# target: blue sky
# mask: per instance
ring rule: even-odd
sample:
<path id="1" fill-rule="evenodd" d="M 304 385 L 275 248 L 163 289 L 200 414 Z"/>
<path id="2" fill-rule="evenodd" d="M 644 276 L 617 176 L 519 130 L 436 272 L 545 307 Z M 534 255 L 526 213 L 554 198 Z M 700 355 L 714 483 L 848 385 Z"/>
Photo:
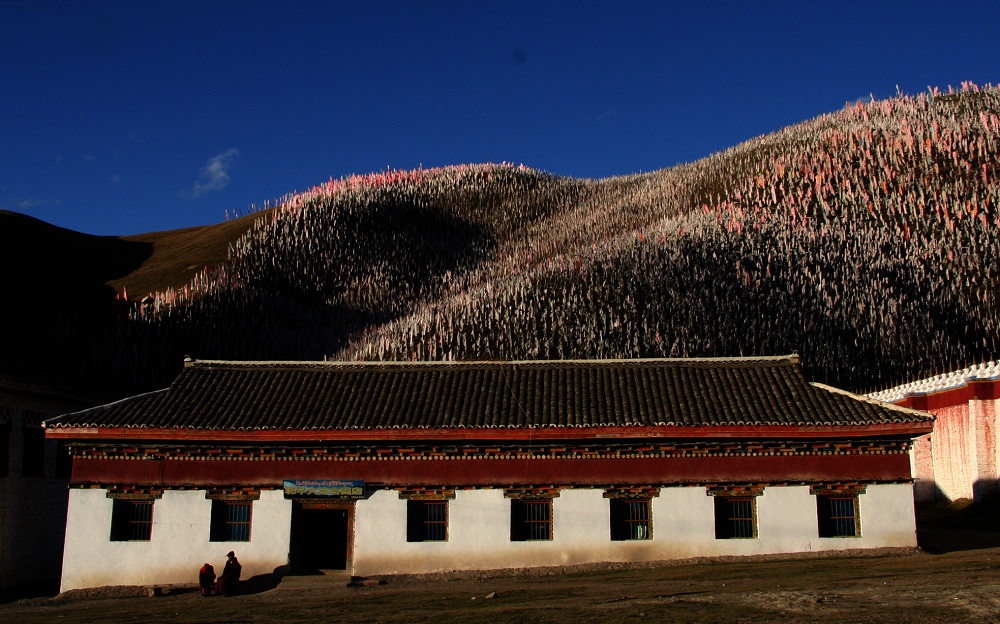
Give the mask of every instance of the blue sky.
<path id="1" fill-rule="evenodd" d="M 929 85 L 1000 82 L 1000 3 L 838 2 L 316 2 L 97 2 L 2 0 L 0 8 L 0 209 L 22 212 L 63 227 L 94 234 L 131 234 L 221 222 L 226 214 L 350 173 L 505 160 L 564 175 L 594 178 L 654 170 L 701 158 L 751 137 L 840 108 L 849 100 L 923 91 Z"/>

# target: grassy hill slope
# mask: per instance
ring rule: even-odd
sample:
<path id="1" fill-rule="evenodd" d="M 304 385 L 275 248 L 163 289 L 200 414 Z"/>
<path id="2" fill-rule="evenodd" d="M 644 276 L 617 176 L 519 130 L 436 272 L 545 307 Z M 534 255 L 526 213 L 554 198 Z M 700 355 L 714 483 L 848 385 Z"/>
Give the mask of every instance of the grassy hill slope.
<path id="1" fill-rule="evenodd" d="M 229 247 L 249 229 L 255 220 L 271 213 L 267 210 L 215 225 L 202 226 L 159 232 L 122 236 L 120 240 L 147 246 L 149 253 L 135 270 L 105 282 L 117 292 L 126 291 L 130 299 L 140 299 L 148 293 L 169 288 L 181 288 L 192 280 L 199 271 L 217 267 L 227 260 Z"/>
<path id="2" fill-rule="evenodd" d="M 569 179 L 510 165 L 472 165 L 380 173 L 334 180 L 284 199 L 274 211 L 214 227 L 126 238 L 121 244 L 153 246 L 136 269 L 105 280 L 136 299 L 155 289 L 144 302 L 119 305 L 115 322 L 96 333 L 88 364 L 130 388 L 167 384 L 184 356 L 243 359 L 523 359 L 721 356 L 799 352 L 811 377 L 849 388 L 871 388 L 996 356 L 1000 350 L 1000 235 L 1000 170 L 1000 92 L 968 85 L 959 94 L 930 93 L 856 105 L 752 140 L 694 163 L 647 174 L 598 180 Z"/>

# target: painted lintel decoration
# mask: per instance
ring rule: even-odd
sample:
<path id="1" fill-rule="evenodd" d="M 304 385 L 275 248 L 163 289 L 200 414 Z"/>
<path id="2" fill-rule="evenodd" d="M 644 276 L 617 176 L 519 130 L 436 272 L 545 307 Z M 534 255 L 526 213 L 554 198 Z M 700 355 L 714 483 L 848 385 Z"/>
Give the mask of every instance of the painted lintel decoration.
<path id="1" fill-rule="evenodd" d="M 708 486 L 705 493 L 709 496 L 734 497 L 757 497 L 763 494 L 765 486 L 761 485 L 722 485 L 718 486 Z"/>
<path id="2" fill-rule="evenodd" d="M 857 496 L 865 493 L 867 488 L 866 484 L 854 483 L 834 483 L 826 484 L 814 485 L 810 487 L 810 494 L 824 496 Z"/>
<path id="3" fill-rule="evenodd" d="M 517 486 L 506 488 L 503 495 L 507 498 L 520 500 L 525 499 L 550 499 L 559 497 L 561 489 L 566 489 L 565 486 Z"/>
<path id="4" fill-rule="evenodd" d="M 421 487 L 416 487 L 396 488 L 399 498 L 405 500 L 453 500 L 456 496 L 456 489 L 452 488 L 433 486 L 425 486 Z"/>
<path id="5" fill-rule="evenodd" d="M 236 488 L 220 488 L 208 489 L 206 492 L 206 499 L 212 500 L 229 501 L 255 501 L 260 499 L 260 488 L 234 487 Z"/>
<path id="6" fill-rule="evenodd" d="M 648 499 L 660 496 L 660 487 L 654 486 L 621 486 L 609 488 L 603 494 L 604 498 L 625 499 Z"/>
<path id="7" fill-rule="evenodd" d="M 151 488 L 135 486 L 122 486 L 112 488 L 107 490 L 106 497 L 110 499 L 116 499 L 142 501 L 148 501 L 160 499 L 163 494 L 163 488 Z"/>

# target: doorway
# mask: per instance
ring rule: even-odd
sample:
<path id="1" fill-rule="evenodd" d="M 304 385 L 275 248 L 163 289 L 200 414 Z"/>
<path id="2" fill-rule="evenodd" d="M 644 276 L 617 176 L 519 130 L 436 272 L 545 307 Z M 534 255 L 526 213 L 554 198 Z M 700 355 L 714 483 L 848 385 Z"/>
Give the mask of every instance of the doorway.
<path id="1" fill-rule="evenodd" d="M 352 548 L 353 503 L 342 503 L 301 501 L 295 500 L 292 507 L 289 565 L 293 573 L 314 573 L 320 570 L 349 570 Z"/>

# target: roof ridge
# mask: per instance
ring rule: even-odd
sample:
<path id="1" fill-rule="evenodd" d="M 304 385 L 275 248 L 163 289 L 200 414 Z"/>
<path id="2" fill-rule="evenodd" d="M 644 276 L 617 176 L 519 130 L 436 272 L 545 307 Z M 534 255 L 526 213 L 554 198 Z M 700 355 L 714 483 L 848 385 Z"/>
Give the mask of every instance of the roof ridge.
<path id="1" fill-rule="evenodd" d="M 677 364 L 723 364 L 742 365 L 760 363 L 785 363 L 797 365 L 799 361 L 798 353 L 783 355 L 738 356 L 677 358 L 617 358 L 595 359 L 531 360 L 363 360 L 359 361 L 333 360 L 204 360 L 185 358 L 184 367 L 226 367 L 239 368 L 262 367 L 287 368 L 335 368 L 358 367 L 362 368 L 381 367 L 401 368 L 440 367 L 509 366 L 550 366 L 571 365 L 592 367 L 596 365 Z"/>
<path id="2" fill-rule="evenodd" d="M 60 415 L 43 421 L 42 426 L 46 427 L 60 424 L 62 420 L 86 415 L 92 413 L 96 413 L 117 406 L 127 405 L 152 396 L 162 394 L 168 392 L 172 387 L 168 387 L 155 390 L 137 395 L 126 397 L 106 404 L 94 406 L 86 409 Z"/>
<path id="3" fill-rule="evenodd" d="M 833 393 L 844 395 L 863 402 L 875 405 L 882 408 L 912 416 L 919 416 L 927 420 L 936 420 L 935 416 L 929 412 L 901 406 L 867 395 L 862 395 L 838 388 L 817 382 L 809 382 L 810 385 Z"/>

